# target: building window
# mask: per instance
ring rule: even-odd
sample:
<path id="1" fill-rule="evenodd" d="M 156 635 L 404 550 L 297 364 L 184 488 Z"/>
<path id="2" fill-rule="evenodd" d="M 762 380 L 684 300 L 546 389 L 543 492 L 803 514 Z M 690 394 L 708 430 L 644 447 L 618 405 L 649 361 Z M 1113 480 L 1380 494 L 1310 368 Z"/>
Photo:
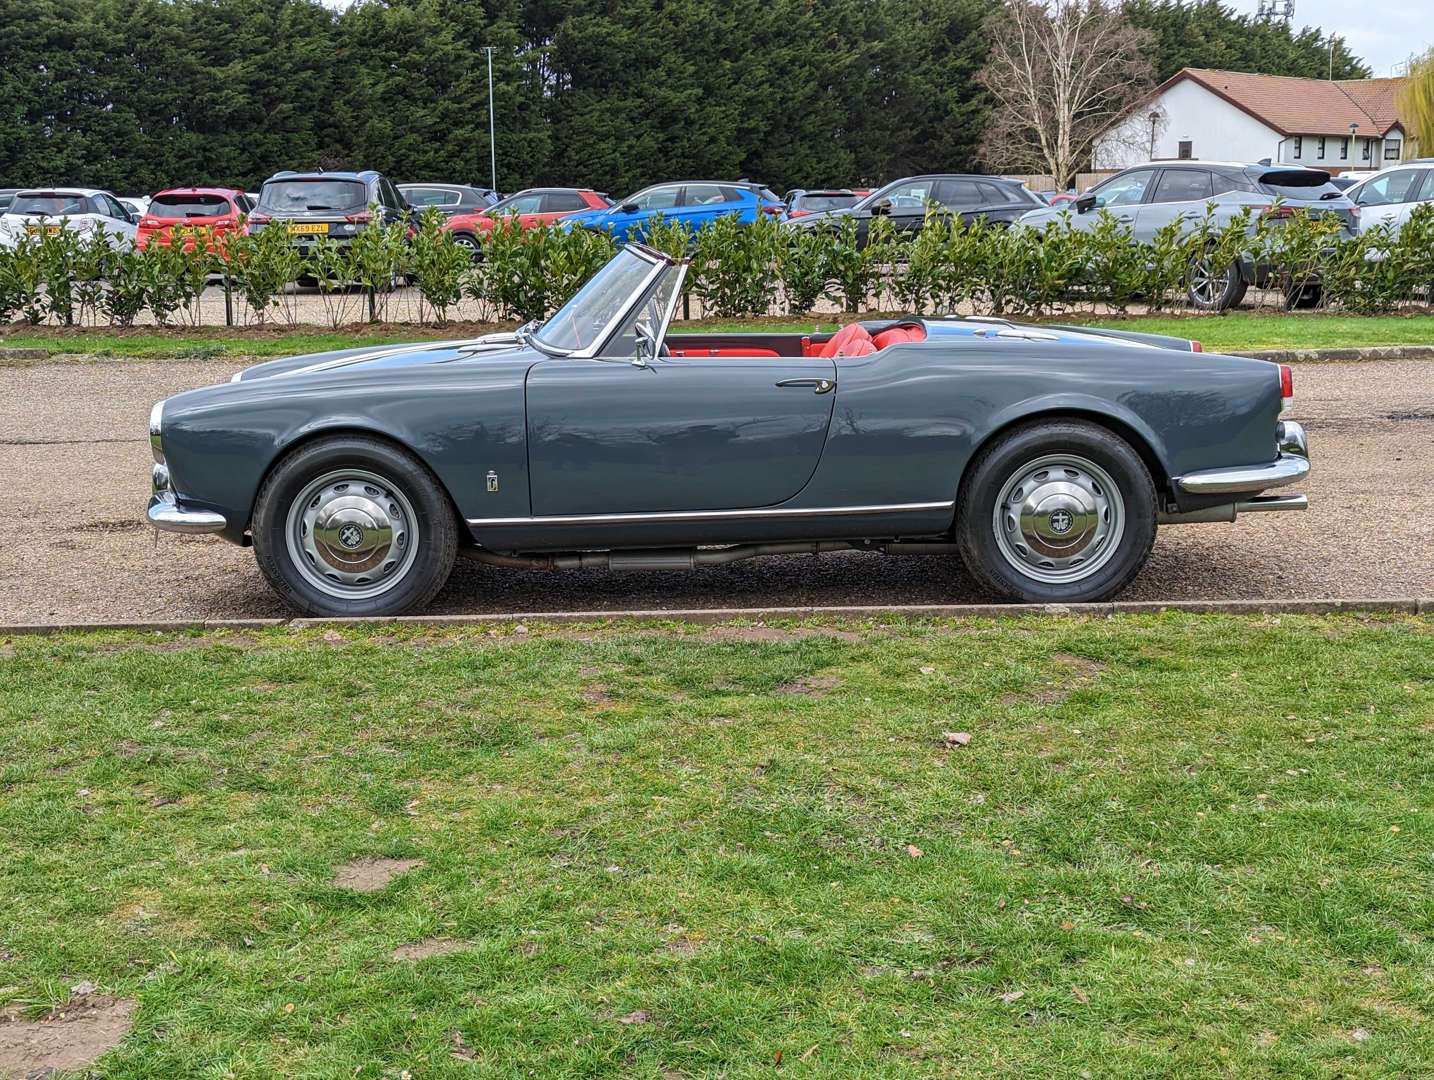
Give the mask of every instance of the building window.
<path id="1" fill-rule="evenodd" d="M 1326 138 L 1322 136 L 1317 139 L 1317 158 L 1322 161 L 1325 158 L 1326 150 Z"/>
<path id="2" fill-rule="evenodd" d="M 1401 143 L 1398 141 L 1386 141 L 1384 148 L 1384 160 L 1399 160 L 1401 153 Z"/>
<path id="3" fill-rule="evenodd" d="M 1302 136 L 1295 136 L 1294 138 L 1293 153 L 1293 157 L 1298 160 L 1302 155 Z"/>
<path id="4" fill-rule="evenodd" d="M 1189 159 L 1193 158 L 1193 145 L 1191 140 L 1182 140 L 1178 142 L 1178 157 L 1181 159 Z"/>
<path id="5" fill-rule="evenodd" d="M 1367 138 L 1362 140 L 1363 145 L 1362 156 L 1363 160 L 1367 162 L 1370 161 L 1372 152 L 1372 144 L 1373 140 Z"/>
<path id="6" fill-rule="evenodd" d="M 1341 138 L 1340 153 L 1340 160 L 1348 160 L 1349 143 L 1350 141 L 1348 137 Z"/>

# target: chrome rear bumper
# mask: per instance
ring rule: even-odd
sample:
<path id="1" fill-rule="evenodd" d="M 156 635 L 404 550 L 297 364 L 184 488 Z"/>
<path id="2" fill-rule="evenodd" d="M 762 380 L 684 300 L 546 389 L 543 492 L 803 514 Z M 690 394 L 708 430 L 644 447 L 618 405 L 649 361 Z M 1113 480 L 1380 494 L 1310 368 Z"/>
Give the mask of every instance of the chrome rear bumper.
<path id="1" fill-rule="evenodd" d="M 153 493 L 149 502 L 146 516 L 149 523 L 157 529 L 178 533 L 195 534 L 219 532 L 225 529 L 227 522 L 224 515 L 211 511 L 180 507 L 170 484 L 168 470 L 164 464 L 156 464 L 152 470 L 152 483 Z"/>
<path id="2" fill-rule="evenodd" d="M 1158 515 L 1161 524 L 1217 522 L 1234 521 L 1239 514 L 1258 512 L 1301 511 L 1309 508 L 1306 495 L 1260 495 L 1263 491 L 1288 485 L 1305 477 L 1310 471 L 1306 436 L 1301 426 L 1293 421 L 1279 423 L 1277 430 L 1277 455 L 1274 461 L 1259 465 L 1241 466 L 1201 471 L 1174 478 L 1173 483 L 1180 492 L 1198 496 L 1227 495 L 1248 497 L 1190 511 L 1171 510 Z"/>
<path id="3" fill-rule="evenodd" d="M 1273 488 L 1285 486 L 1303 479 L 1310 471 L 1306 438 L 1303 429 L 1297 422 L 1284 421 L 1277 428 L 1277 457 L 1271 462 L 1257 465 L 1241 466 L 1199 471 L 1174 478 L 1174 484 L 1180 491 L 1194 495 L 1235 494 L 1257 493 Z"/>

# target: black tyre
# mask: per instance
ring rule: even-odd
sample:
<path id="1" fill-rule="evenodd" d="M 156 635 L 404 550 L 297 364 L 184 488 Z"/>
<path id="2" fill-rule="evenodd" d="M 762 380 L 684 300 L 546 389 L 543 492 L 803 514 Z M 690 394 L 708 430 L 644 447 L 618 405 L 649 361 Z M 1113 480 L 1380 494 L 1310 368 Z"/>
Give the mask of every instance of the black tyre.
<path id="1" fill-rule="evenodd" d="M 457 522 L 444 491 L 425 465 L 410 454 L 382 440 L 360 436 L 334 436 L 302 446 L 281 461 L 264 482 L 256 502 L 252 528 L 257 563 L 270 584 L 286 602 L 305 614 L 329 616 L 393 616 L 427 605 L 447 581 L 457 550 Z"/>
<path id="2" fill-rule="evenodd" d="M 455 246 L 465 249 L 469 254 L 471 260 L 475 262 L 481 261 L 482 255 L 481 245 L 476 237 L 472 234 L 460 232 L 454 232 L 451 237 Z"/>
<path id="3" fill-rule="evenodd" d="M 1192 306 L 1200 310 L 1223 311 L 1239 306 L 1244 297 L 1248 287 L 1236 262 L 1222 265 L 1215 262 L 1209 254 L 1200 254 L 1191 259 L 1187 272 L 1187 295 Z"/>
<path id="4" fill-rule="evenodd" d="M 1284 299 L 1285 305 L 1288 310 L 1316 309 L 1321 304 L 1323 297 L 1322 286 L 1318 283 L 1308 283 L 1303 285 L 1288 284 L 1284 292 Z"/>
<path id="5" fill-rule="evenodd" d="M 959 498 L 955 531 L 960 551 L 971 575 L 989 590 L 1011 599 L 1036 603 L 1100 601 L 1118 594 L 1142 568 L 1154 542 L 1157 520 L 1156 490 L 1144 461 L 1126 441 L 1100 425 L 1080 421 L 1037 421 L 1012 430 L 980 453 L 968 469 Z"/>

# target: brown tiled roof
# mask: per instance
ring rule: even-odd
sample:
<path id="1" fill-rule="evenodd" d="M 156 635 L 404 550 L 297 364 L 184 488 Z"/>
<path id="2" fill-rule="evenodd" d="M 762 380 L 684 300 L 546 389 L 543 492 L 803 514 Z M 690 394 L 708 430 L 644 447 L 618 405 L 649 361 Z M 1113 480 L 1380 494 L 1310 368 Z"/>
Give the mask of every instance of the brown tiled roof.
<path id="1" fill-rule="evenodd" d="M 1348 135 L 1350 123 L 1358 123 L 1360 133 L 1369 136 L 1383 135 L 1397 122 L 1396 95 L 1404 80 L 1400 78 L 1334 81 L 1193 68 L 1182 69 L 1158 89 L 1157 93 L 1187 77 L 1284 135 L 1303 134 Z"/>

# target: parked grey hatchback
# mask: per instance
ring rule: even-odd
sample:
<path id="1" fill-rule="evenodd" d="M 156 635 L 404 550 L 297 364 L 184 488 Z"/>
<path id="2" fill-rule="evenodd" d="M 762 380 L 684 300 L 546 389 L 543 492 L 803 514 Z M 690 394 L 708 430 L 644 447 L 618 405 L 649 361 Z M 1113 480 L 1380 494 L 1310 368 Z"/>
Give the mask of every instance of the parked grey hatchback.
<path id="1" fill-rule="evenodd" d="M 1076 229 L 1092 230 L 1104 209 L 1131 229 L 1135 242 L 1148 243 L 1167 225 L 1176 220 L 1193 232 L 1211 210 L 1216 226 L 1223 226 L 1249 206 L 1256 214 L 1273 215 L 1277 220 L 1300 209 L 1314 215 L 1334 214 L 1342 218 L 1344 236 L 1352 236 L 1355 230 L 1355 206 L 1323 170 L 1288 166 L 1185 160 L 1150 162 L 1115 174 L 1070 203 L 1037 209 L 1022 216 L 1017 225 L 1043 230 L 1065 217 Z M 1215 266 L 1198 254 L 1192 258 L 1186 283 L 1190 303 L 1198 309 L 1222 311 L 1240 304 L 1249 285 L 1264 287 L 1271 277 L 1272 269 L 1245 259 L 1228 266 Z M 1286 297 L 1291 306 L 1311 305 L 1319 299 L 1313 287 L 1305 285 L 1297 295 Z"/>

